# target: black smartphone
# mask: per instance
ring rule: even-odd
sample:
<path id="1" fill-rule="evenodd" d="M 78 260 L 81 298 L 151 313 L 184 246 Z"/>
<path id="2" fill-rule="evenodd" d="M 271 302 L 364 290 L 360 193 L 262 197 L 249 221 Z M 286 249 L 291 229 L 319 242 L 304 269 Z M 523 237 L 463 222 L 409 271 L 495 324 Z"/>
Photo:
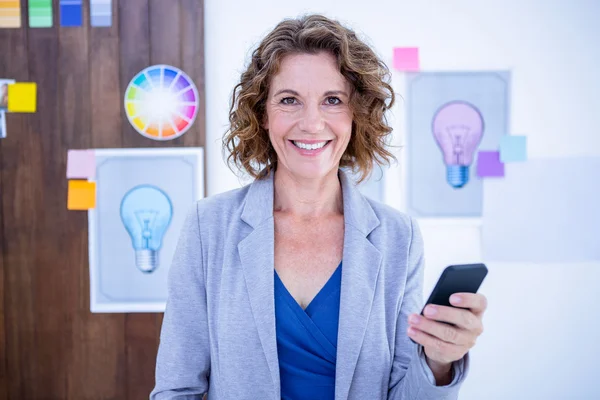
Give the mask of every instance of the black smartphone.
<path id="1" fill-rule="evenodd" d="M 445 268 L 437 282 L 422 310 L 421 313 L 422 316 L 425 308 L 429 304 L 434 304 L 444 306 L 449 306 L 454 307 L 450 303 L 449 299 L 452 294 L 457 293 L 477 293 L 477 292 L 488 272 L 486 265 L 481 263 L 476 264 L 472 264 L 452 265 Z M 454 325 L 446 322 L 439 321 L 451 325 Z"/>
<path id="2" fill-rule="evenodd" d="M 445 306 L 452 306 L 449 300 L 450 296 L 455 293 L 476 293 L 481 285 L 488 272 L 486 265 L 481 263 L 476 264 L 472 264 L 452 265 L 445 268 L 437 282 L 422 310 L 421 315 L 428 304 L 433 304 Z"/>

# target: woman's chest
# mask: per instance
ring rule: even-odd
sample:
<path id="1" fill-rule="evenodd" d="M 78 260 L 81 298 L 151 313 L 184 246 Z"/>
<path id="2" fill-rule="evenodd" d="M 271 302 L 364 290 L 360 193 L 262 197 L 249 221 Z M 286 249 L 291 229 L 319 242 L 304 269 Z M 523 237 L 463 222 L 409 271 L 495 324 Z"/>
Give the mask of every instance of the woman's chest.
<path id="1" fill-rule="evenodd" d="M 284 221 L 279 221 L 275 219 L 274 266 L 280 279 L 299 305 L 305 309 L 334 273 L 342 259 L 344 236 L 344 230 L 343 219 L 339 220 L 334 219 L 316 224 L 296 224 L 292 227 Z"/>

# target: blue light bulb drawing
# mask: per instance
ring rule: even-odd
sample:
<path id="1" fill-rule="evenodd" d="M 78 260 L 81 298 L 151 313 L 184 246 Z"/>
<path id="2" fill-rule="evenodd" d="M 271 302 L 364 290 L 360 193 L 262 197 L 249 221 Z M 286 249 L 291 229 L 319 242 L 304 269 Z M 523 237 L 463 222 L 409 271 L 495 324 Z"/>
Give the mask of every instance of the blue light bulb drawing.
<path id="1" fill-rule="evenodd" d="M 122 221 L 132 240 L 132 244 L 135 251 L 136 267 L 145 273 L 152 273 L 157 267 L 157 253 L 162 244 L 162 240 L 172 218 L 172 204 L 168 196 L 159 188 L 149 185 L 140 185 L 131 189 L 122 199 L 120 211 Z"/>

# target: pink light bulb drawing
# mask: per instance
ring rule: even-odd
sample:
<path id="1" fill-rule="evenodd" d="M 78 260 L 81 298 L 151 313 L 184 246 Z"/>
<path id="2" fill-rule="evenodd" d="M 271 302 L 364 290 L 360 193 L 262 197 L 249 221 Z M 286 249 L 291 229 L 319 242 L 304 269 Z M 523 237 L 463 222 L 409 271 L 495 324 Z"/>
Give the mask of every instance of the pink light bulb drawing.
<path id="1" fill-rule="evenodd" d="M 482 139 L 484 128 L 483 117 L 477 108 L 471 104 L 463 101 L 451 101 L 439 108 L 433 117 L 432 128 L 433 134 L 442 153 L 444 162 L 447 167 L 447 182 L 455 189 L 462 188 L 469 181 L 469 168 L 473 161 L 474 155 Z"/>

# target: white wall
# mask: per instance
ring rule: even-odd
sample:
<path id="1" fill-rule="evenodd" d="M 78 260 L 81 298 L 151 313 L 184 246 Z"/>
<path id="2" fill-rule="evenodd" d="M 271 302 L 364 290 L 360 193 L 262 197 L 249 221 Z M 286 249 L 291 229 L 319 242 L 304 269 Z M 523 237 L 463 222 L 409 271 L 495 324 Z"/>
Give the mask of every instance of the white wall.
<path id="1" fill-rule="evenodd" d="M 592 0 L 412 0 L 344 0 L 306 0 L 294 2 L 259 0 L 248 1 L 208 0 L 205 8 L 208 194 L 215 194 L 242 185 L 223 163 L 220 138 L 226 129 L 231 92 L 252 51 L 263 36 L 282 19 L 308 12 L 320 12 L 337 19 L 361 34 L 391 68 L 392 47 L 417 45 L 421 50 L 421 68 L 427 70 L 510 70 L 512 74 L 511 133 L 528 136 L 528 157 L 600 156 L 600 129 L 597 125 L 600 112 L 600 29 L 597 21 L 600 16 L 600 1 Z M 599 377 L 600 342 L 600 263 L 539 265 L 518 263 L 497 263 L 481 259 L 480 221 L 420 220 L 425 239 L 427 263 L 424 296 L 428 295 L 442 269 L 448 264 L 484 261 L 491 270 L 480 291 L 488 297 L 490 307 L 484 318 L 485 331 L 472 351 L 472 368 L 459 399 L 600 399 L 600 386 L 594 379 Z M 386 202 L 402 211 L 404 206 L 402 151 L 398 151 L 400 164 L 392 167 L 387 176 Z M 404 128 L 403 104 L 401 99 L 389 117 L 394 127 L 394 144 L 403 144 Z M 400 97 L 405 91 L 402 74 L 393 72 L 393 88 Z"/>

